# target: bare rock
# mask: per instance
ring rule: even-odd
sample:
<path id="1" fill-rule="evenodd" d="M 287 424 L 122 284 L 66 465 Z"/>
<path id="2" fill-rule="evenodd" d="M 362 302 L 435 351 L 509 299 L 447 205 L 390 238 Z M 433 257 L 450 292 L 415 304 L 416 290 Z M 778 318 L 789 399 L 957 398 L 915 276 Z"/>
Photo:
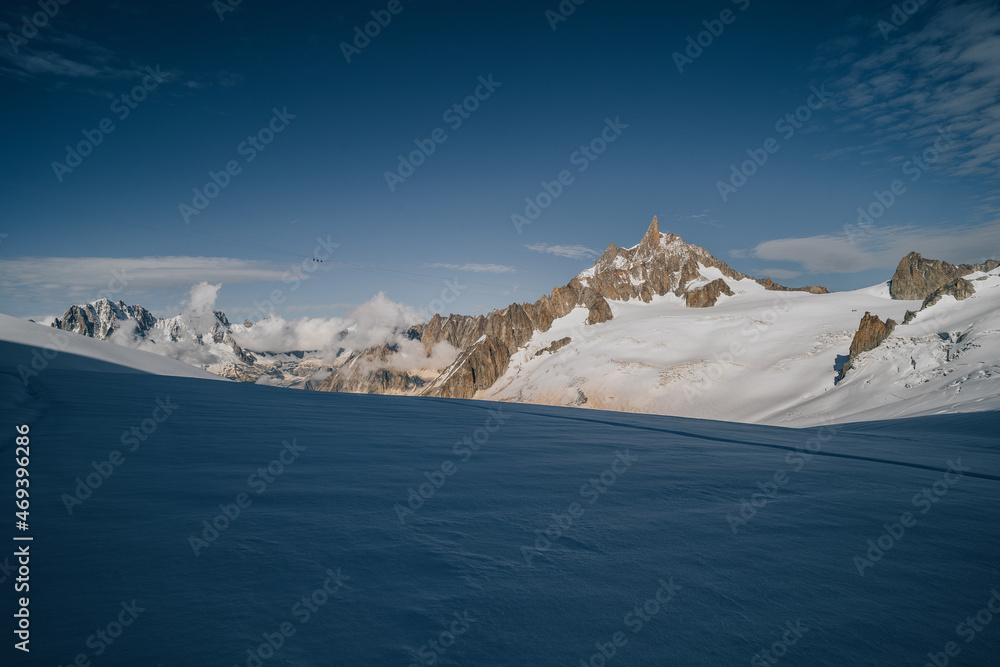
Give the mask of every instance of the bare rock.
<path id="1" fill-rule="evenodd" d="M 767 290 L 774 291 L 801 291 L 814 294 L 826 294 L 830 292 L 826 287 L 820 286 L 807 286 L 795 288 L 787 287 L 774 282 L 769 278 L 755 279 L 761 285 Z"/>
<path id="2" fill-rule="evenodd" d="M 953 265 L 943 261 L 925 259 L 919 253 L 911 252 L 901 260 L 889 284 L 890 295 L 893 299 L 906 300 L 923 300 L 940 288 L 961 277 L 977 271 L 988 272 L 1000 266 L 1000 261 L 992 260 L 979 264 L 971 264 Z"/>
<path id="3" fill-rule="evenodd" d="M 424 393 L 424 395 L 454 398 L 471 398 L 478 390 L 488 388 L 506 372 L 510 359 L 510 353 L 506 343 L 492 336 L 487 335 L 464 352 L 459 357 Z"/>
<path id="4" fill-rule="evenodd" d="M 565 337 L 553 342 L 547 347 L 536 352 L 535 357 L 540 356 L 544 353 L 554 353 L 572 342 L 572 337 Z"/>
<path id="5" fill-rule="evenodd" d="M 714 306 L 722 294 L 733 296 L 734 293 L 727 283 L 721 277 L 701 287 L 687 291 L 684 295 L 686 306 L 696 308 L 701 308 Z"/>
<path id="6" fill-rule="evenodd" d="M 879 317 L 867 312 L 862 318 L 858 329 L 852 341 L 848 359 L 841 369 L 837 381 L 842 380 L 853 365 L 854 359 L 860 354 L 876 348 L 889 336 L 896 326 L 896 322 L 889 318 L 883 323 Z"/>
<path id="7" fill-rule="evenodd" d="M 586 323 L 590 325 L 603 323 L 613 319 L 613 313 L 606 299 L 602 297 L 599 297 L 591 303 Z"/>
<path id="8" fill-rule="evenodd" d="M 921 307 L 921 311 L 937 303 L 943 296 L 948 295 L 952 296 L 957 300 L 965 300 L 975 294 L 975 289 L 971 282 L 961 277 L 935 290 L 926 297 Z"/>

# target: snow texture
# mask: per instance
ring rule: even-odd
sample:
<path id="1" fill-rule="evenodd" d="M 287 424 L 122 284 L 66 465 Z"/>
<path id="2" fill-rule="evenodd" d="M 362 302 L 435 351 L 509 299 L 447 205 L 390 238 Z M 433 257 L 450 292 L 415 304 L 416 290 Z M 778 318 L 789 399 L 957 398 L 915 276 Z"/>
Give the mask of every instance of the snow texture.
<path id="1" fill-rule="evenodd" d="M 3 665 L 70 665 L 81 653 L 94 665 L 448 665 L 760 665 L 764 649 L 782 665 L 922 665 L 952 641 L 961 651 L 954 664 L 990 665 L 1000 653 L 1000 618 L 980 613 L 977 632 L 967 625 L 1000 588 L 996 546 L 1000 543 L 1000 453 L 997 411 L 800 429 L 507 403 L 306 392 L 192 378 L 196 369 L 112 346 L 80 337 L 25 385 L 15 369 L 30 361 L 42 334 L 4 317 L 0 347 L 0 407 L 6 419 L 0 478 L 13 481 L 15 423 L 31 428 L 31 654 L 3 647 Z M 756 311 L 774 294 L 693 325 L 705 337 L 753 321 L 790 326 Z M 655 346 L 654 339 L 625 346 L 596 327 L 592 342 L 624 362 L 633 346 Z M 125 459 L 79 504 L 68 502 L 116 452 Z M 99 639 L 132 603 L 143 611 L 109 645 Z M 817 307 L 813 322 L 835 338 L 847 335 L 848 318 L 827 322 Z M 677 302 L 663 298 L 659 326 L 669 331 Z M 718 416 L 746 410 L 734 391 Z M 800 351 L 772 349 L 761 335 L 768 359 Z M 632 304 L 617 304 L 617 323 L 627 319 Z M 870 303 L 903 308 L 873 291 Z M 904 512 L 915 521 L 899 533 Z M 283 624 L 295 634 L 275 639 Z"/>

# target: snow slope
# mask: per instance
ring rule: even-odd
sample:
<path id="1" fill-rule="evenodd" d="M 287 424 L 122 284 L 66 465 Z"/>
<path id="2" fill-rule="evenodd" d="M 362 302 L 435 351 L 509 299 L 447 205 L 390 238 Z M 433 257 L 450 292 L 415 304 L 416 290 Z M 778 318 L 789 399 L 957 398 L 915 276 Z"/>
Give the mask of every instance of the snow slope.
<path id="1" fill-rule="evenodd" d="M 317 666 L 412 665 L 760 665 L 762 650 L 781 652 L 780 665 L 921 665 L 955 641 L 961 652 L 952 664 L 989 665 L 1000 655 L 1000 618 L 959 635 L 959 625 L 985 607 L 1000 584 L 1000 459 L 995 412 L 843 425 L 834 430 L 785 428 L 513 404 L 306 392 L 157 375 L 102 372 L 105 362 L 63 353 L 60 363 L 28 381 L 0 382 L 0 410 L 5 416 L 0 478 L 13 481 L 15 423 L 31 425 L 30 593 L 31 654 L 14 651 L 9 637 L 0 649 L 0 664 Z M 914 500 L 937 485 L 943 492 L 924 514 Z M 152 433 L 132 444 L 127 434 L 152 419 L 161 419 Z M 870 540 L 888 543 L 859 574 L 856 558 L 866 559 Z M 4 584 L 5 633 L 13 629 L 10 582 Z M 401 521 L 399 510 L 419 488 L 426 496 Z M 0 374 L 14 379 L 17 359 L 4 352 Z M 906 511 L 916 520 L 900 534 L 894 525 Z M 15 557 L 0 556 L 5 580 Z M 191 537 L 207 540 L 196 556 Z M 946 475 L 950 460 L 963 470 Z"/>
<path id="2" fill-rule="evenodd" d="M 920 301 L 892 301 L 885 284 L 854 291 L 821 295 L 768 291 L 753 281 L 724 278 L 736 295 L 722 296 L 713 308 L 689 309 L 674 294 L 654 298 L 652 302 L 610 302 L 615 319 L 599 325 L 584 325 L 588 311 L 580 308 L 556 322 L 548 332 L 538 333 L 515 355 L 505 376 L 475 398 L 774 424 L 804 425 L 927 414 L 950 410 L 1000 409 L 997 359 L 1000 355 L 1000 294 L 997 271 L 974 283 L 977 295 L 960 303 L 949 296 L 923 313 L 910 326 L 900 327 L 883 347 L 860 357 L 844 382 L 835 386 L 837 371 L 845 358 L 864 311 L 901 322 L 906 311 L 920 309 Z M 945 343 L 938 334 L 945 331 L 964 333 L 962 359 L 944 349 L 959 343 Z M 553 353 L 541 351 L 566 336 L 573 341 Z M 723 276 L 716 269 L 702 267 L 703 283 Z M 913 354 L 920 359 L 912 373 L 906 370 Z"/>
<path id="3" fill-rule="evenodd" d="M 87 337 L 62 331 L 36 323 L 0 314 L 0 350 L 5 361 L 13 370 L 13 375 L 20 375 L 18 368 L 23 367 L 30 376 L 30 371 L 43 372 L 47 370 L 71 370 L 125 373 L 149 373 L 182 377 L 221 380 L 219 376 L 194 367 L 181 361 Z M 96 365 L 86 360 L 105 362 Z"/>

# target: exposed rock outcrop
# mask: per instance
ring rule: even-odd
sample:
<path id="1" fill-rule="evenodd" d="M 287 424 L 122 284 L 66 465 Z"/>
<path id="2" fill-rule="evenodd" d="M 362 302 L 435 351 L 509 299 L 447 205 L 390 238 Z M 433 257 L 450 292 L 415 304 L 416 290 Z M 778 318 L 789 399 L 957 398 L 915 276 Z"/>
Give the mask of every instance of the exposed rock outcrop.
<path id="1" fill-rule="evenodd" d="M 710 307 L 715 305 L 721 295 L 733 296 L 734 292 L 724 280 L 719 278 L 701 287 L 689 290 L 685 294 L 685 303 L 688 307 L 699 308 Z"/>
<path id="2" fill-rule="evenodd" d="M 1000 266 L 1000 261 L 992 260 L 979 264 L 970 264 L 954 265 L 938 260 L 925 259 L 919 253 L 911 252 L 901 260 L 889 284 L 890 295 L 893 299 L 904 300 L 924 300 L 935 291 L 958 278 L 977 271 L 987 272 Z"/>
<path id="3" fill-rule="evenodd" d="M 909 324 L 916 316 L 920 312 L 936 304 L 943 296 L 948 295 L 952 296 L 959 301 L 967 299 L 975 294 L 975 289 L 971 282 L 961 277 L 931 292 L 924 300 L 921 306 L 917 311 L 907 310 L 903 320 L 903 324 Z"/>
<path id="4" fill-rule="evenodd" d="M 547 347 L 536 352 L 535 357 L 540 356 L 545 353 L 553 353 L 566 346 L 572 341 L 572 337 L 565 337 L 553 342 Z"/>
<path id="5" fill-rule="evenodd" d="M 889 336 L 896 326 L 896 322 L 889 318 L 883 323 L 879 317 L 867 312 L 862 318 L 858 329 L 852 341 L 848 359 L 842 367 L 836 381 L 842 380 L 853 365 L 853 362 L 858 355 L 876 348 Z"/>
<path id="6" fill-rule="evenodd" d="M 766 289 L 772 291 L 801 291 L 816 294 L 825 294 L 829 293 L 828 288 L 821 286 L 807 286 L 795 288 L 787 287 L 774 282 L 769 278 L 762 278 L 755 281 Z"/>
<path id="7" fill-rule="evenodd" d="M 924 300 L 920 310 L 925 309 L 937 303 L 943 296 L 948 295 L 952 296 L 959 301 L 967 299 L 975 294 L 975 289 L 971 282 L 961 277 L 931 292 Z"/>
<path id="8" fill-rule="evenodd" d="M 613 319 L 613 314 L 609 304 L 605 298 L 599 297 L 592 302 L 589 307 L 589 311 L 586 323 L 590 325 L 603 323 Z"/>

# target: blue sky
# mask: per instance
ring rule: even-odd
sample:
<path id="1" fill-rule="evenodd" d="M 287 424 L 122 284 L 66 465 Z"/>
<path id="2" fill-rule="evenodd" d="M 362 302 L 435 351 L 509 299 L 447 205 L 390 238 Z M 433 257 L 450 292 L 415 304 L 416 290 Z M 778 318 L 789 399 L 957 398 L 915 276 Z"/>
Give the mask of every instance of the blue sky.
<path id="1" fill-rule="evenodd" d="M 616 3 L 588 0 L 557 20 L 557 0 L 497 3 L 345 2 L 198 2 L 138 7 L 53 1 L 47 17 L 38 2 L 6 3 L 0 15 L 0 81 L 4 94 L 4 158 L 0 163 L 0 312 L 26 317 L 52 315 L 105 294 L 172 316 L 196 282 L 221 284 L 216 305 L 237 320 L 260 312 L 275 293 L 284 317 L 340 317 L 379 292 L 409 308 L 474 313 L 536 298 L 585 269 L 610 242 L 627 247 L 639 241 L 651 219 L 745 272 L 791 284 L 822 284 L 840 291 L 883 281 L 910 249 L 951 261 L 977 261 L 1000 253 L 996 176 L 1000 162 L 1000 14 L 994 2 L 852 2 L 805 3 L 748 1 Z M 529 225 L 511 221 L 546 189 L 559 193 Z M 377 17 L 385 23 L 362 47 L 344 48 Z M 322 264 L 311 262 L 319 240 L 336 247 Z M 420 148 L 425 149 L 411 175 L 398 159 Z M 83 141 L 85 157 L 66 156 Z"/>

